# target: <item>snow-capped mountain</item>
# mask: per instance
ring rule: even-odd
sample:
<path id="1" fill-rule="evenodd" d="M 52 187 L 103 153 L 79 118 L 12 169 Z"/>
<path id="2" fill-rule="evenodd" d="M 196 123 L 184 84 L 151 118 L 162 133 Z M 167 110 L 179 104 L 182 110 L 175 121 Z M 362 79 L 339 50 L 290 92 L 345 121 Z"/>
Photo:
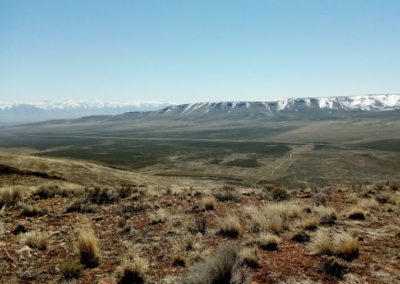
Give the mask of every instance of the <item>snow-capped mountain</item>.
<path id="1" fill-rule="evenodd" d="M 167 103 L 147 101 L 127 102 L 113 102 L 91 101 L 78 101 L 68 100 L 70 101 L 60 102 L 47 101 L 28 103 L 20 103 L 0 102 L 0 125 L 8 125 L 56 119 L 68 119 L 77 118 L 85 116 L 98 115 L 115 115 L 127 112 L 138 111 L 152 111 L 161 109 L 169 105 Z"/>
<path id="2" fill-rule="evenodd" d="M 251 110 L 255 110 L 259 112 L 270 113 L 279 113 L 305 111 L 331 112 L 346 111 L 358 111 L 362 112 L 371 111 L 387 111 L 400 109 L 400 95 L 368 95 L 362 96 L 345 97 L 347 96 L 335 97 L 305 98 L 292 98 L 266 102 L 248 102 L 244 101 L 238 102 L 209 102 L 189 104 L 174 105 L 164 108 L 161 112 L 166 114 L 171 113 L 184 115 L 195 114 L 203 114 L 219 112 L 223 112 L 232 114 L 240 112 L 245 112 Z"/>

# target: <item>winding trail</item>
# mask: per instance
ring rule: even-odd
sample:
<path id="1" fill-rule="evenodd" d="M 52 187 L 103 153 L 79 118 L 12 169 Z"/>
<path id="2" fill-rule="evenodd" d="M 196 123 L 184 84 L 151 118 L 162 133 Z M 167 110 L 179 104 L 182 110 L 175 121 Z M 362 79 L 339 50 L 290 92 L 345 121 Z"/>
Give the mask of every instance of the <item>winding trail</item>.
<path id="1" fill-rule="evenodd" d="M 308 145 L 304 145 L 297 147 L 291 151 L 287 157 L 288 158 L 283 159 L 279 164 L 272 168 L 272 170 L 267 173 L 263 174 L 254 184 L 254 187 L 261 181 L 267 177 L 272 178 L 275 174 L 275 172 L 283 167 L 283 166 L 288 165 L 289 168 L 290 161 L 295 157 L 295 154 L 299 155 L 300 153 L 309 151 L 312 149 L 312 145 L 310 144 L 306 144 Z"/>

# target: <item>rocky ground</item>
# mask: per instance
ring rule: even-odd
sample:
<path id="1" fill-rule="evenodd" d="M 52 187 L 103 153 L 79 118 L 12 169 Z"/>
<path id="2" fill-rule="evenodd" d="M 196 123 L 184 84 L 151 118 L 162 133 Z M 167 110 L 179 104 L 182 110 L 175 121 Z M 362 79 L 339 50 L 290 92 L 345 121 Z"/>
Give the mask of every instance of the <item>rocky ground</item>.
<path id="1" fill-rule="evenodd" d="M 9 171 L 3 167 L 0 177 L 0 204 L 2 208 L 0 220 L 0 283 L 143 283 L 139 280 L 123 281 L 123 276 L 126 271 L 126 254 L 132 253 L 145 264 L 136 269 L 144 283 L 203 283 L 207 282 L 188 282 L 187 277 L 194 273 L 193 267 L 211 258 L 222 244 L 233 244 L 238 250 L 237 263 L 251 278 L 252 283 L 400 283 L 400 186 L 396 183 L 357 185 L 339 185 L 323 188 L 319 187 L 288 190 L 277 185 L 267 185 L 256 188 L 244 188 L 218 185 L 212 186 L 197 185 L 174 187 L 170 185 L 149 186 L 125 181 L 105 186 L 84 183 L 78 180 L 26 171 Z M 77 247 L 78 236 L 83 229 L 89 229 L 98 240 L 98 264 L 91 267 L 85 265 L 79 266 L 83 256 Z M 338 248 L 337 235 L 348 233 L 349 239 Z M 323 233 L 333 240 L 321 241 Z M 76 265 L 76 269 L 67 269 L 65 264 Z M 26 241 L 29 234 L 37 241 Z M 78 271 L 73 276 L 67 274 L 70 270 Z M 41 236 L 44 241 L 42 246 L 37 244 Z M 247 279 L 236 283 L 250 283 Z M 10 192 L 18 192 L 10 198 Z M 270 247 L 264 244 L 276 243 Z M 321 246 L 329 248 L 324 251 Z"/>

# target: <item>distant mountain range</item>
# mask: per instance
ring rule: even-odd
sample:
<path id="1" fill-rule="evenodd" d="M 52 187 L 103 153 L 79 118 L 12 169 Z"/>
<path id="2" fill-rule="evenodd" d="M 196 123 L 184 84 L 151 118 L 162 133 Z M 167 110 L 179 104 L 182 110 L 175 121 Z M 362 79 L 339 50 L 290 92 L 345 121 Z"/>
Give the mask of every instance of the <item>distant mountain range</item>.
<path id="1" fill-rule="evenodd" d="M 58 102 L 48 101 L 29 103 L 12 103 L 0 102 L 0 126 L 26 123 L 57 119 L 72 119 L 86 116 L 99 115 L 115 115 L 127 112 L 140 111 L 150 111 L 159 110 L 171 104 L 158 102 L 144 101 L 122 103 L 118 102 L 86 101 L 76 101 L 70 100 L 63 102 Z"/>
<path id="2" fill-rule="evenodd" d="M 54 102 L 44 102 L 28 104 L 20 104 L 0 103 L 0 125 L 23 124 L 49 120 L 68 120 L 72 123 L 78 123 L 90 121 L 109 123 L 134 120 L 143 122 L 154 120 L 191 120 L 196 121 L 201 120 L 206 121 L 218 119 L 257 119 L 278 120 L 309 119 L 316 120 L 354 116 L 377 115 L 382 112 L 391 113 L 400 111 L 400 95 L 366 95 L 349 97 L 344 96 L 336 97 L 292 98 L 266 102 L 243 101 L 205 102 L 191 104 L 169 105 L 164 103 L 154 102 L 120 103 L 106 103 L 98 101 L 90 102 L 84 102 L 70 101 L 62 103 Z M 74 118 L 84 118 L 73 121 Z M 97 116 L 89 118 L 87 116 Z"/>
<path id="3" fill-rule="evenodd" d="M 218 112 L 222 111 L 228 113 L 244 111 L 254 109 L 268 113 L 281 112 L 304 111 L 341 111 L 387 111 L 400 109 L 400 95 L 369 95 L 365 96 L 361 96 L 345 97 L 347 96 L 335 97 L 307 98 L 291 98 L 268 102 L 210 102 L 190 104 L 175 105 L 164 108 L 161 112 L 166 113 L 170 112 L 178 114 L 204 114 L 212 112 Z"/>

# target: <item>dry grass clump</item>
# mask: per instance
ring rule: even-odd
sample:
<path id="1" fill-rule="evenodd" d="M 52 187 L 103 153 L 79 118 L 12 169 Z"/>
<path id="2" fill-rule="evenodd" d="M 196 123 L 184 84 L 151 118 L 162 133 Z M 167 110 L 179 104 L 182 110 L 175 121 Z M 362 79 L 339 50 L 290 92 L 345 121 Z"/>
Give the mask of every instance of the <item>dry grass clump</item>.
<path id="1" fill-rule="evenodd" d="M 43 208 L 36 205 L 29 204 L 23 203 L 21 206 L 22 210 L 21 215 L 29 217 L 40 216 L 44 215 L 46 212 L 47 211 Z"/>
<path id="2" fill-rule="evenodd" d="M 74 198 L 71 202 L 66 205 L 64 211 L 67 213 L 75 212 L 86 213 L 92 213 L 96 212 L 96 210 L 97 206 L 94 204 L 87 203 L 86 199 L 81 197 L 76 197 L 78 198 Z"/>
<path id="3" fill-rule="evenodd" d="M 158 224 L 165 223 L 167 219 L 167 214 L 165 210 L 163 209 L 159 209 L 154 212 L 150 212 L 148 215 L 150 221 L 148 222 L 152 225 Z"/>
<path id="4" fill-rule="evenodd" d="M 366 212 L 364 209 L 357 207 L 355 207 L 351 209 L 348 214 L 348 218 L 354 220 L 365 220 Z"/>
<path id="5" fill-rule="evenodd" d="M 70 279 L 77 278 L 79 277 L 81 272 L 84 268 L 84 266 L 77 261 L 70 261 L 72 262 L 67 262 L 63 264 L 61 264 L 59 268 L 64 277 L 64 279 Z"/>
<path id="6" fill-rule="evenodd" d="M 258 239 L 257 242 L 258 245 L 261 249 L 270 251 L 277 250 L 280 240 L 278 236 L 272 234 L 266 233 L 268 234 L 261 234 Z"/>
<path id="7" fill-rule="evenodd" d="M 222 188 L 218 189 L 213 192 L 214 197 L 219 201 L 224 202 L 232 201 L 235 202 L 239 202 L 240 200 L 240 195 L 236 189 L 230 186 L 225 186 Z"/>
<path id="8" fill-rule="evenodd" d="M 38 187 L 32 194 L 33 196 L 41 199 L 45 199 L 53 197 L 57 195 L 63 196 L 67 196 L 67 193 L 61 185 L 56 183 L 47 183 L 49 184 L 44 184 Z"/>
<path id="9" fill-rule="evenodd" d="M 188 231 L 194 234 L 198 233 L 205 234 L 207 229 L 207 218 L 205 214 L 201 214 L 196 216 L 187 224 L 187 227 Z"/>
<path id="10" fill-rule="evenodd" d="M 220 246 L 216 254 L 207 258 L 204 262 L 197 262 L 192 268 L 188 276 L 178 280 L 174 283 L 185 284 L 249 284 L 251 281 L 251 276 L 249 272 L 245 267 L 241 266 L 241 262 L 237 246 L 230 244 L 225 244 Z"/>
<path id="11" fill-rule="evenodd" d="M 352 259 L 358 255 L 359 249 L 359 244 L 357 240 L 350 234 L 346 232 L 339 232 L 341 233 L 336 233 L 333 237 L 333 253 L 338 256 L 345 259 Z"/>
<path id="12" fill-rule="evenodd" d="M 20 243 L 27 246 L 41 250 L 45 250 L 47 247 L 49 242 L 49 238 L 48 235 L 35 231 L 31 231 L 33 232 L 28 232 L 21 235 L 20 238 Z"/>
<path id="13" fill-rule="evenodd" d="M 330 277 L 341 278 L 348 272 L 348 268 L 346 263 L 344 261 L 334 257 L 327 257 L 329 258 L 323 260 L 321 266 L 321 271 Z"/>
<path id="14" fill-rule="evenodd" d="M 337 214 L 335 209 L 333 208 L 322 206 L 316 206 L 315 208 L 314 206 L 314 211 L 320 218 L 320 219 L 319 223 L 322 225 L 331 225 L 335 223 L 337 219 Z"/>
<path id="15" fill-rule="evenodd" d="M 291 214 L 291 210 L 285 211 L 286 210 L 283 206 L 277 205 L 271 205 L 261 209 L 254 207 L 247 208 L 247 211 L 250 218 L 250 231 L 257 233 L 262 232 L 268 232 L 279 233 L 283 231 L 286 227 L 285 220 L 281 214 L 287 216 Z"/>
<path id="16" fill-rule="evenodd" d="M 318 193 L 313 195 L 312 198 L 311 198 L 314 205 L 315 206 L 326 206 L 328 201 L 328 197 L 327 193 L 323 192 L 325 193 Z"/>
<path id="17" fill-rule="evenodd" d="M 1 187 L 0 190 L 0 207 L 6 206 L 9 207 L 14 207 L 21 199 L 22 201 L 23 191 L 22 187 L 16 186 L 12 187 Z"/>
<path id="18" fill-rule="evenodd" d="M 317 216 L 310 216 L 310 217 L 303 219 L 299 224 L 299 226 L 305 229 L 305 230 L 312 231 L 316 230 L 318 227 L 320 220 Z"/>
<path id="19" fill-rule="evenodd" d="M 292 240 L 296 242 L 301 243 L 309 242 L 310 240 L 310 236 L 305 232 L 298 232 L 294 234 L 291 238 L 291 240 Z"/>
<path id="20" fill-rule="evenodd" d="M 145 283 L 147 278 L 148 269 L 149 265 L 147 261 L 131 251 L 124 258 L 121 265 L 116 269 L 116 274 L 119 284 L 136 284 Z"/>
<path id="21" fill-rule="evenodd" d="M 323 229 L 321 229 L 317 231 L 315 235 L 312 239 L 308 247 L 311 253 L 314 254 L 321 255 L 326 254 L 330 254 L 332 251 L 332 242 L 331 237 L 327 231 Z"/>
<path id="22" fill-rule="evenodd" d="M 241 263 L 247 266 L 252 268 L 256 268 L 260 267 L 261 258 L 259 256 L 257 248 L 246 248 L 242 250 L 241 250 L 239 255 Z"/>
<path id="23" fill-rule="evenodd" d="M 219 227 L 218 234 L 226 237 L 233 238 L 238 238 L 242 230 L 240 223 L 237 217 L 232 215 L 228 215 L 227 217 L 221 218 L 219 220 Z"/>
<path id="24" fill-rule="evenodd" d="M 379 203 L 374 199 L 362 199 L 358 201 L 357 206 L 358 207 L 362 208 L 366 210 L 371 209 L 377 209 L 379 207 Z"/>
<path id="25" fill-rule="evenodd" d="M 201 253 L 202 247 L 200 243 L 196 241 L 196 238 L 192 235 L 187 235 L 175 243 L 173 250 L 173 261 L 172 266 L 185 266 L 189 263 L 197 261 L 202 259 Z"/>
<path id="26" fill-rule="evenodd" d="M 95 267 L 99 264 L 100 256 L 100 249 L 98 245 L 98 240 L 92 229 L 81 229 L 79 233 L 78 238 L 76 244 L 80 257 L 81 263 L 87 267 Z"/>
<path id="27" fill-rule="evenodd" d="M 324 254 L 329 255 L 333 254 L 345 259 L 351 260 L 358 255 L 359 247 L 358 241 L 354 237 L 348 233 L 344 232 L 339 232 L 331 235 L 325 230 L 319 230 L 314 237 L 309 245 L 309 249 L 313 254 L 324 255 Z"/>
<path id="28" fill-rule="evenodd" d="M 105 187 L 94 187 L 89 189 L 88 188 L 86 200 L 91 203 L 98 204 L 107 204 L 112 203 L 118 201 L 120 197 L 118 192 L 116 189 Z"/>
<path id="29" fill-rule="evenodd" d="M 216 199 L 212 197 L 208 197 L 203 200 L 204 209 L 205 208 L 207 210 L 214 210 L 216 208 L 217 204 L 216 200 L 214 200 Z"/>
<path id="30" fill-rule="evenodd" d="M 286 189 L 280 188 L 274 188 L 271 192 L 271 196 L 273 200 L 278 201 L 282 201 L 290 199 L 290 196 Z"/>
<path id="31" fill-rule="evenodd" d="M 301 217 L 303 210 L 302 206 L 296 202 L 292 202 L 288 201 L 290 202 L 283 202 L 275 204 L 270 204 L 266 206 L 263 208 L 264 214 L 268 215 L 272 215 L 276 214 L 280 216 L 285 219 L 292 219 L 296 218 Z"/>

